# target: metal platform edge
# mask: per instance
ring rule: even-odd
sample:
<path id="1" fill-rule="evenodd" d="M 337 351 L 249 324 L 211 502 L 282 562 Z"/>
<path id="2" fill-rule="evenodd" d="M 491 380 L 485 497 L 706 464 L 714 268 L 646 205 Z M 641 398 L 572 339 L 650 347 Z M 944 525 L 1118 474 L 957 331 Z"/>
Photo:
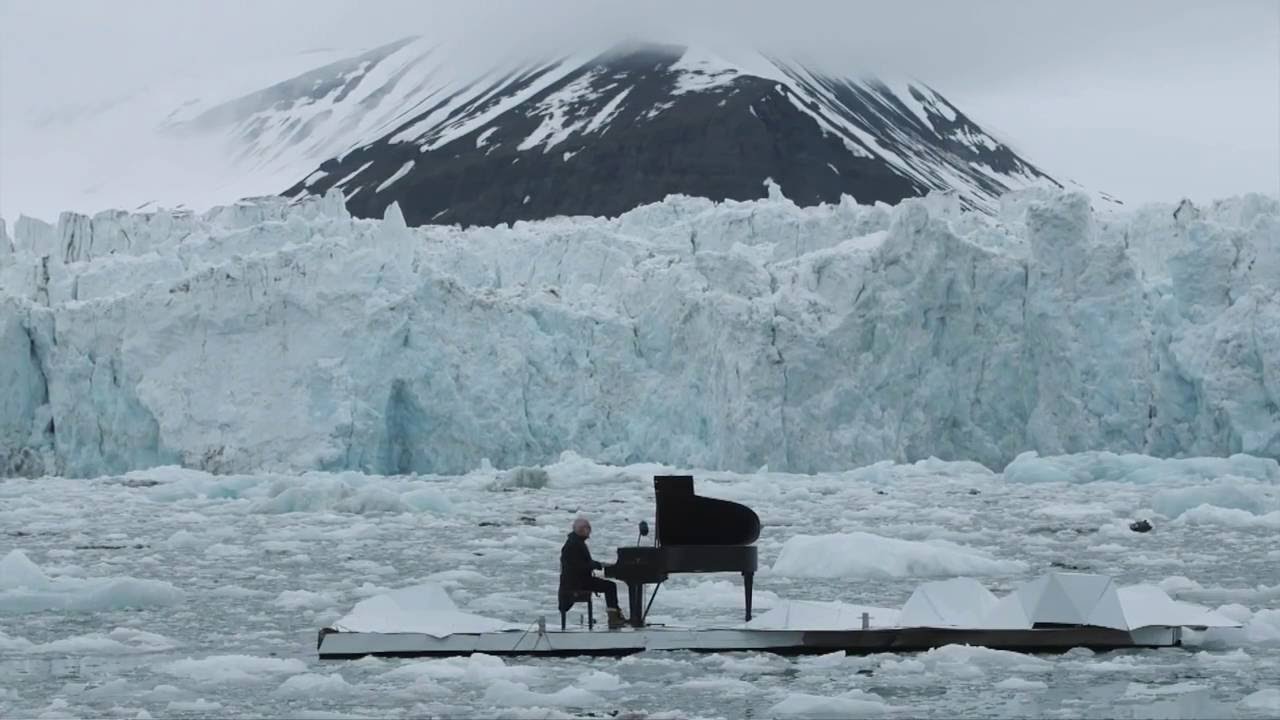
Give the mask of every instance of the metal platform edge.
<path id="1" fill-rule="evenodd" d="M 645 651 L 676 650 L 705 653 L 755 651 L 784 655 L 811 655 L 842 651 L 852 655 L 923 651 L 954 644 L 1027 653 L 1057 654 L 1081 647 L 1100 652 L 1123 649 L 1149 649 L 1181 646 L 1181 627 L 1152 626 L 1129 631 L 1087 626 L 1007 630 L 938 628 L 884 628 L 864 630 L 767 630 L 715 629 L 697 630 L 651 629 L 618 631 L 518 632 L 456 635 L 440 638 L 415 633 L 353 633 L 324 628 L 319 633 L 317 649 L 320 660 L 356 659 L 367 656 L 386 657 L 453 657 L 481 653 L 500 656 L 564 657 L 577 656 L 619 657 Z"/>

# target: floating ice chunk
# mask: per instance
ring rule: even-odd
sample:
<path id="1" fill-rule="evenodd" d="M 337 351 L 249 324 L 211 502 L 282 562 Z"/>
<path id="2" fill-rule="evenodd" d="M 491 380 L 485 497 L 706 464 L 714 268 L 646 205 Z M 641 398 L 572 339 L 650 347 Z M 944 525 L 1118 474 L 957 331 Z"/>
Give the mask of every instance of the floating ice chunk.
<path id="1" fill-rule="evenodd" d="M 1235 673 L 1257 664 L 1258 661 L 1242 648 L 1238 648 L 1225 652 L 1221 652 L 1214 650 L 1202 650 L 1194 654 L 1193 659 L 1196 664 L 1213 672 Z"/>
<path id="2" fill-rule="evenodd" d="M 171 701 L 165 708 L 172 712 L 201 713 L 207 713 L 219 710 L 224 706 L 222 704 L 214 701 L 207 701 L 202 698 L 192 701 Z"/>
<path id="3" fill-rule="evenodd" d="M 617 675 L 597 670 L 590 670 L 579 676 L 575 684 L 579 688 L 591 692 L 612 692 L 620 690 L 630 685 L 622 681 Z"/>
<path id="4" fill-rule="evenodd" d="M 1028 483 L 1061 482 L 1080 483 L 1103 481 L 1145 484 L 1160 482 L 1201 482 L 1229 476 L 1234 476 L 1268 482 L 1280 481 L 1280 464 L 1275 459 L 1238 454 L 1226 458 L 1202 457 L 1179 459 L 1162 459 L 1143 455 L 1093 451 L 1074 454 L 1042 457 L 1036 451 L 1028 451 L 1017 456 L 1004 470 L 1004 477 L 1007 482 Z"/>
<path id="5" fill-rule="evenodd" d="M 864 532 L 815 536 L 797 535 L 787 540 L 772 568 L 774 574 L 798 577 L 851 577 L 874 578 L 935 577 L 970 575 L 1005 575 L 1024 571 L 1026 566 L 1024 562 L 993 559 L 980 551 L 940 540 L 921 542 L 888 538 Z"/>
<path id="6" fill-rule="evenodd" d="M 430 512 L 447 513 L 453 510 L 450 501 L 440 490 L 420 482 L 400 482 L 388 480 L 384 483 L 363 485 L 375 479 L 352 474 L 334 475 L 317 474 L 302 480 L 278 480 L 265 490 L 268 497 L 259 497 L 251 507 L 251 512 L 269 514 L 282 514 L 331 510 L 338 512 L 357 514 Z M 261 495 L 262 491 L 255 488 L 243 488 L 247 493 Z"/>
<path id="7" fill-rule="evenodd" d="M 162 635 L 128 628 L 118 628 L 105 635 L 97 633 L 69 637 L 38 644 L 34 644 L 24 638 L 10 637 L 0 633 L 0 650 L 18 651 L 36 654 L 111 655 L 138 653 L 160 652 L 179 647 L 178 643 Z"/>
<path id="8" fill-rule="evenodd" d="M 151 702 L 159 702 L 183 699 L 189 697 L 190 693 L 173 685 L 167 684 L 155 685 L 153 689 L 140 695 L 139 699 Z"/>
<path id="9" fill-rule="evenodd" d="M 1050 672 L 1053 668 L 1053 664 L 1043 659 L 1027 654 L 975 646 L 952 644 L 930 650 L 918 656 L 928 669 L 938 672 L 975 668 L 981 670 L 997 669 L 1009 671 L 1032 672 Z"/>
<path id="10" fill-rule="evenodd" d="M 339 480 L 327 480 L 274 488 L 272 497 L 257 501 L 251 508 L 251 512 L 269 514 L 285 514 L 297 512 L 313 512 L 333 509 L 338 503 L 354 494 L 355 490 L 346 483 Z"/>
<path id="11" fill-rule="evenodd" d="M 13 550 L 0 561 L 0 615 L 36 612 L 49 609 L 85 612 L 94 612 L 111 609 L 170 605 L 183 601 L 183 592 L 167 582 L 126 577 L 108 578 L 78 578 L 66 576 L 50 578 L 20 550 Z"/>
<path id="12" fill-rule="evenodd" d="M 689 690 L 710 693 L 747 694 L 755 691 L 755 684 L 735 678 L 725 677 L 697 678 L 680 683 L 678 687 Z"/>
<path id="13" fill-rule="evenodd" d="M 508 487 L 538 489 L 548 486 L 549 474 L 543 467 L 515 467 L 506 471 L 499 476 L 496 484 L 501 487 Z"/>
<path id="14" fill-rule="evenodd" d="M 456 587 L 466 583 L 485 583 L 489 581 L 488 576 L 474 570 L 462 568 L 454 569 L 436 572 L 429 575 L 424 579 L 429 582 L 438 583 L 445 588 Z"/>
<path id="15" fill-rule="evenodd" d="M 163 664 L 157 667 L 158 671 L 170 675 L 187 678 L 201 683 L 222 684 L 253 684 L 270 681 L 275 677 L 307 672 L 307 664 L 297 658 L 276 658 L 239 655 L 217 655 L 198 659 L 189 658 Z"/>
<path id="16" fill-rule="evenodd" d="M 795 662 L 796 666 L 803 672 L 829 673 L 833 672 L 846 673 L 853 669 L 859 669 L 872 665 L 874 661 L 871 656 L 849 656 L 844 650 L 824 654 L 798 658 Z"/>
<path id="17" fill-rule="evenodd" d="M 488 703 L 500 706 L 544 706 L 581 708 L 598 707 L 605 704 L 605 700 L 600 696 L 582 689 L 570 686 L 552 693 L 542 693 L 531 691 L 527 685 L 503 679 L 493 681 L 484 693 L 483 700 Z"/>
<path id="18" fill-rule="evenodd" d="M 998 690 L 1031 691 L 1045 690 L 1048 686 L 1044 681 L 1027 680 L 1016 677 L 1011 677 L 993 684 L 993 687 Z"/>
<path id="19" fill-rule="evenodd" d="M 1040 508 L 1035 511 L 1036 515 L 1044 516 L 1057 519 L 1076 521 L 1084 521 L 1088 520 L 1103 521 L 1110 519 L 1117 513 L 1109 507 L 1093 504 L 1079 504 L 1055 503 Z"/>
<path id="20" fill-rule="evenodd" d="M 1203 525 L 1212 526 L 1245 527 L 1272 529 L 1280 529 L 1280 509 L 1261 515 L 1257 515 L 1245 510 L 1203 504 L 1183 512 L 1175 521 L 1176 523 L 1196 526 Z"/>
<path id="21" fill-rule="evenodd" d="M 31 590 L 42 590 L 50 587 L 50 580 L 35 563 L 31 562 L 23 551 L 15 549 L 10 551 L 0 562 L 0 590 L 23 588 Z"/>
<path id="22" fill-rule="evenodd" d="M 279 594 L 274 602 L 278 606 L 290 609 L 326 609 L 334 606 L 336 602 L 330 594 L 322 592 L 315 592 L 304 590 L 294 590 L 292 591 L 283 591 Z"/>
<path id="23" fill-rule="evenodd" d="M 179 642 L 160 634 L 132 628 L 119 627 L 112 630 L 107 637 L 139 651 L 149 652 L 169 650 L 180 646 Z"/>
<path id="24" fill-rule="evenodd" d="M 1163 591 L 1171 595 L 1176 595 L 1180 592 L 1191 590 L 1198 590 L 1202 589 L 1202 585 L 1198 582 L 1184 576 L 1170 576 L 1156 584 Z"/>
<path id="25" fill-rule="evenodd" d="M 1221 606 L 1216 609 L 1217 613 L 1234 621 L 1243 625 L 1249 621 L 1253 616 L 1253 611 L 1246 607 L 1236 603 Z"/>
<path id="26" fill-rule="evenodd" d="M 769 717 L 782 718 L 813 718 L 818 719 L 841 718 L 878 717 L 892 714 L 895 708 L 885 703 L 880 696 L 858 690 L 854 690 L 837 696 L 824 696 L 801 693 L 790 694 L 767 711 Z"/>
<path id="27" fill-rule="evenodd" d="M 440 514 L 447 514 L 453 511 L 452 502 L 441 491 L 435 488 L 424 488 L 404 493 L 399 499 L 412 511 L 425 511 Z"/>
<path id="28" fill-rule="evenodd" d="M 208 594 L 213 597 L 234 598 L 240 599 L 251 597 L 260 597 L 270 594 L 266 591 L 245 588 L 237 585 L 227 585 L 213 589 Z"/>
<path id="29" fill-rule="evenodd" d="M 163 546 L 173 549 L 196 549 L 208 546 L 208 540 L 202 540 L 198 535 L 186 530 L 178 530 L 163 542 Z"/>
<path id="30" fill-rule="evenodd" d="M 1280 645 L 1280 609 L 1263 609 L 1253 614 L 1244 627 L 1246 642 L 1257 645 Z"/>
<path id="31" fill-rule="evenodd" d="M 82 696 L 85 700 L 94 702 L 126 697 L 131 697 L 135 694 L 135 690 L 131 688 L 129 682 L 123 678 L 118 678 L 86 689 Z"/>
<path id="32" fill-rule="evenodd" d="M 256 543 L 256 546 L 263 551 L 269 553 L 280 553 L 285 554 L 300 553 L 307 547 L 306 543 L 296 540 L 269 540 Z"/>
<path id="33" fill-rule="evenodd" d="M 54 698 L 37 717 L 43 720 L 70 720 L 78 718 L 86 717 L 88 713 L 80 712 L 75 711 L 65 698 Z"/>
<path id="34" fill-rule="evenodd" d="M 512 720 L 578 720 L 583 716 L 577 712 L 570 713 L 555 708 L 543 707 L 506 707 L 502 712 L 502 717 Z M 695 719 L 682 717 L 676 718 L 670 718 L 666 720 L 693 720 Z M 657 715 L 647 715 L 646 720 L 656 719 Z"/>
<path id="35" fill-rule="evenodd" d="M 207 558 L 218 560 L 224 560 L 242 557 L 249 555 L 250 551 L 246 548 L 240 545 L 219 543 L 214 543 L 206 548 L 202 554 Z"/>
<path id="36" fill-rule="evenodd" d="M 483 653 L 474 653 L 465 657 L 456 657 L 407 663 L 386 672 L 383 677 L 391 679 L 437 680 L 459 680 L 475 684 L 486 684 L 499 679 L 523 682 L 534 682 L 541 676 L 537 667 L 518 665 L 508 665 L 501 658 Z"/>
<path id="37" fill-rule="evenodd" d="M 1209 689 L 1207 685 L 1191 682 L 1180 682 L 1167 685 L 1150 685 L 1130 681 L 1124 694 L 1131 697 L 1170 695 L 1177 695 L 1204 691 Z"/>
<path id="38" fill-rule="evenodd" d="M 1235 481 L 1195 487 L 1161 489 L 1153 495 L 1150 502 L 1152 509 L 1170 518 L 1177 518 L 1192 509 L 1204 505 L 1245 511 L 1255 515 L 1262 515 L 1272 510 L 1280 509 L 1280 487 L 1273 484 L 1249 483 Z"/>
<path id="39" fill-rule="evenodd" d="M 334 504 L 333 508 L 338 511 L 355 514 L 389 513 L 400 513 L 409 512 L 413 509 L 402 500 L 401 496 L 386 489 L 373 487 L 362 489 L 351 496 L 343 499 Z"/>
<path id="40" fill-rule="evenodd" d="M 0 630 L 0 652 L 28 652 L 31 648 L 36 647 L 34 643 L 22 637 L 11 636 Z"/>
<path id="41" fill-rule="evenodd" d="M 321 698 L 335 698 L 350 695 L 356 689 L 344 679 L 340 673 L 326 675 L 311 673 L 305 673 L 288 677 L 272 694 L 277 697 L 302 699 Z"/>
<path id="42" fill-rule="evenodd" d="M 770 675 L 784 674 L 791 670 L 791 665 L 781 657 L 765 653 L 752 653 L 745 656 L 729 655 L 716 656 L 708 659 L 714 664 L 718 664 L 721 671 L 729 674 L 741 676 Z"/>
<path id="43" fill-rule="evenodd" d="M 1239 707 L 1249 710 L 1280 715 L 1280 689 L 1269 688 L 1250 693 L 1239 702 Z"/>

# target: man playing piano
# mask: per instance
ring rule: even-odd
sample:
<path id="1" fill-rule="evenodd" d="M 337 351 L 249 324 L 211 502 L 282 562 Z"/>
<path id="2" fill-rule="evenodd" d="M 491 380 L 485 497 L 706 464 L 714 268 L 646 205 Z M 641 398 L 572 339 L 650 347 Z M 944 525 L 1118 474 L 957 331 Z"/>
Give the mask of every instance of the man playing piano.
<path id="1" fill-rule="evenodd" d="M 593 576 L 592 571 L 603 569 L 605 565 L 592 559 L 586 541 L 591 535 L 591 523 L 583 516 L 575 520 L 561 552 L 561 571 L 559 589 L 559 608 L 562 613 L 571 608 L 580 592 L 603 592 L 606 600 L 609 629 L 623 628 L 627 621 L 622 615 L 618 601 L 617 588 L 614 582 Z"/>

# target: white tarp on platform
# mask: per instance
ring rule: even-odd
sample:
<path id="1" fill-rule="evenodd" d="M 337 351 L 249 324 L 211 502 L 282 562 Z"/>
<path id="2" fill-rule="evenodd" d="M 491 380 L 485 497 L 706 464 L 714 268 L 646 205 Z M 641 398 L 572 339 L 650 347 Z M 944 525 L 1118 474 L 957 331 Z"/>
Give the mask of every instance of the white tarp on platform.
<path id="1" fill-rule="evenodd" d="M 989 629 L 1028 629 L 1040 624 L 1088 625 L 1124 630 L 1133 630 L 1148 626 L 1187 627 L 1238 627 L 1238 623 L 1200 606 L 1174 600 L 1158 587 L 1143 585 L 1120 588 L 1107 576 L 1079 573 L 1061 573 L 1053 572 L 1024 583 L 996 603 L 982 619 L 978 627 Z"/>
<path id="2" fill-rule="evenodd" d="M 442 586 L 436 583 L 428 583 L 392 591 L 365 599 L 355 605 L 351 612 L 332 625 L 333 629 L 344 632 L 401 633 L 421 633 L 441 638 L 454 634 L 498 632 L 506 630 L 517 630 L 523 627 L 501 620 L 463 612 L 458 609 Z"/>
<path id="3" fill-rule="evenodd" d="M 1237 627 L 1239 623 L 1201 606 L 1174 600 L 1158 587 L 1143 584 L 1118 589 L 1112 579 L 1103 575 L 1053 572 L 1024 583 L 1004 597 L 999 599 L 973 578 L 960 578 L 924 583 L 916 589 L 903 607 L 898 623 L 902 627 L 962 628 L 969 629 L 1030 629 L 1038 624 L 1085 625 L 1125 630 L 1147 627 Z"/>
<path id="4" fill-rule="evenodd" d="M 789 600 L 781 602 L 771 609 L 739 627 L 754 630 L 857 630 L 862 628 L 862 612 L 868 613 L 870 628 L 886 628 L 898 626 L 900 611 L 895 609 L 855 605 L 837 602 Z"/>
<path id="5" fill-rule="evenodd" d="M 903 606 L 899 622 L 901 627 L 960 628 L 980 627 L 984 619 L 998 602 L 998 598 L 974 578 L 961 577 L 941 581 L 927 582 L 919 586 Z"/>
<path id="6" fill-rule="evenodd" d="M 1241 623 L 1216 612 L 1194 604 L 1172 599 L 1163 589 L 1152 585 L 1135 585 L 1118 589 L 1119 599 L 1126 619 L 1131 629 L 1149 626 L 1163 626 L 1201 628 L 1208 627 L 1241 627 Z"/>

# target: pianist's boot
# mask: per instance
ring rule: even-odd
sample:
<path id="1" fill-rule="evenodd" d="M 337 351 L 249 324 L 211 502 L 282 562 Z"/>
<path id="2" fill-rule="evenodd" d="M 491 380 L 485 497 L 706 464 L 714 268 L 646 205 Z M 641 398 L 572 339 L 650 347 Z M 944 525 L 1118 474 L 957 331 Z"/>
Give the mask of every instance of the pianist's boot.
<path id="1" fill-rule="evenodd" d="M 608 626 L 610 630 L 620 629 L 626 626 L 627 620 L 622 614 L 619 608 L 607 608 Z"/>

